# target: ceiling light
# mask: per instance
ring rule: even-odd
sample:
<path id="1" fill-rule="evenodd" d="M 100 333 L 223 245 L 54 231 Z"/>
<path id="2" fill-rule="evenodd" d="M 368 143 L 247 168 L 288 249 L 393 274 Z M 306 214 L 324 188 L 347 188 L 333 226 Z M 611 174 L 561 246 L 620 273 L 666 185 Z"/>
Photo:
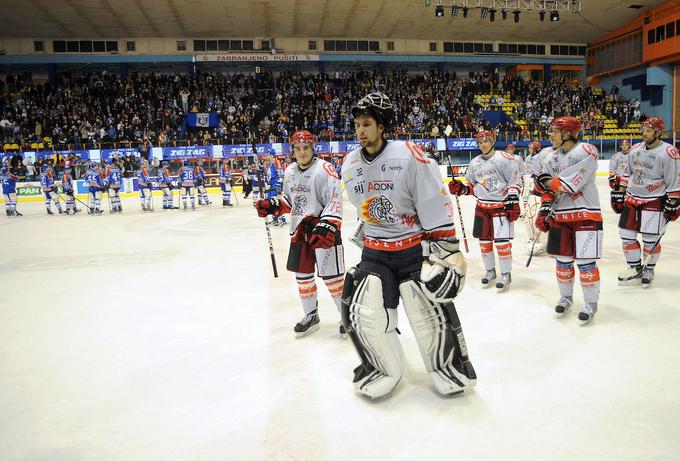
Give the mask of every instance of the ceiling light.
<path id="1" fill-rule="evenodd" d="M 453 17 L 457 17 L 459 9 L 460 8 L 456 5 L 453 5 L 451 9 L 451 16 Z"/>
<path id="2" fill-rule="evenodd" d="M 517 23 L 518 23 L 520 18 L 520 10 L 515 10 L 514 12 L 513 10 L 514 22 Z"/>
<path id="3" fill-rule="evenodd" d="M 440 18 L 442 18 L 444 15 L 444 8 L 442 5 L 438 5 L 435 9 L 435 17 Z"/>
<path id="4" fill-rule="evenodd" d="M 543 22 L 545 19 L 545 11 L 541 10 L 539 13 L 539 17 L 541 22 Z"/>
<path id="5" fill-rule="evenodd" d="M 489 13 L 489 9 L 486 7 L 482 7 L 480 13 L 481 20 L 482 19 L 486 19 Z"/>
<path id="6" fill-rule="evenodd" d="M 469 9 L 468 7 L 464 7 L 462 8 L 463 12 L 463 17 L 466 18 L 468 17 L 468 13 Z"/>
<path id="7" fill-rule="evenodd" d="M 559 21 L 560 17 L 559 16 L 559 12 L 556 10 L 554 10 L 550 12 L 550 20 L 551 22 L 555 22 Z"/>
<path id="8" fill-rule="evenodd" d="M 492 8 L 490 9 L 489 10 L 489 18 L 490 22 L 494 22 L 495 20 L 495 15 L 497 11 L 496 9 Z"/>
<path id="9" fill-rule="evenodd" d="M 502 9 L 501 14 L 502 12 L 502 19 L 504 20 L 508 19 L 507 18 L 508 11 L 506 9 Z"/>

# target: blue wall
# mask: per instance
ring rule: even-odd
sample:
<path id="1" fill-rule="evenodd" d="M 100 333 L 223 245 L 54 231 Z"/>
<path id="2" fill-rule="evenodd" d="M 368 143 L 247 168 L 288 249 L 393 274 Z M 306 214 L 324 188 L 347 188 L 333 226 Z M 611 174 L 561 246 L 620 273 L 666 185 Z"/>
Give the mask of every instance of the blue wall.
<path id="1" fill-rule="evenodd" d="M 640 107 L 641 112 L 649 116 L 661 117 L 669 127 L 672 119 L 672 108 L 673 70 L 671 65 L 651 67 L 643 66 L 616 74 L 612 76 L 603 78 L 597 86 L 610 93 L 612 87 L 615 83 L 621 94 L 627 99 L 637 99 L 641 102 Z"/>

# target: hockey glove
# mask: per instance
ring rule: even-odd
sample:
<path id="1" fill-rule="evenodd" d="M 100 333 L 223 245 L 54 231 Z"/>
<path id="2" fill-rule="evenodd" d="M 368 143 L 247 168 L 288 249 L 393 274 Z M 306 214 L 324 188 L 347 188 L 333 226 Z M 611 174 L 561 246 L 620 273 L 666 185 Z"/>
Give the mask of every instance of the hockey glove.
<path id="1" fill-rule="evenodd" d="M 619 185 L 619 181 L 616 175 L 610 175 L 608 178 L 609 185 L 612 190 L 614 190 L 618 189 Z"/>
<path id="2" fill-rule="evenodd" d="M 337 235 L 339 231 L 339 226 L 334 222 L 326 220 L 322 220 L 312 229 L 309 239 L 308 237 L 308 242 L 311 248 L 316 249 L 320 248 L 327 249 L 335 246 Z"/>
<path id="3" fill-rule="evenodd" d="M 548 232 L 548 231 L 555 220 L 552 214 L 552 209 L 553 201 L 551 200 L 545 199 L 541 202 L 541 206 L 537 215 L 535 223 L 537 228 L 542 232 Z"/>
<path id="4" fill-rule="evenodd" d="M 624 205 L 624 200 L 625 192 L 621 191 L 612 190 L 610 193 L 610 201 L 612 210 L 617 214 L 619 214 L 622 212 Z"/>
<path id="5" fill-rule="evenodd" d="M 534 178 L 535 190 L 540 193 L 546 192 L 550 190 L 549 184 L 552 178 L 553 177 L 546 173 L 542 173 Z"/>
<path id="6" fill-rule="evenodd" d="M 506 198 L 504 202 L 504 208 L 507 213 L 508 219 L 511 222 L 516 221 L 519 217 L 521 213 L 518 196 L 514 194 L 509 194 Z"/>
<path id="7" fill-rule="evenodd" d="M 464 195 L 471 195 L 471 189 L 469 186 L 458 180 L 454 179 L 449 184 L 449 190 L 451 194 L 459 196 Z"/>
<path id="8" fill-rule="evenodd" d="M 464 256 L 459 250 L 457 240 L 451 241 L 440 240 L 429 243 L 430 254 L 427 259 L 423 261 L 420 274 L 420 285 L 428 299 L 436 303 L 450 303 L 464 287 L 466 270 L 466 262 Z"/>
<path id="9" fill-rule="evenodd" d="M 259 217 L 265 217 L 270 214 L 277 216 L 281 215 L 282 207 L 282 201 L 278 198 L 275 197 L 270 199 L 261 199 L 256 202 L 255 207 L 257 211 Z"/>
<path id="10" fill-rule="evenodd" d="M 673 221 L 677 220 L 680 215 L 680 199 L 676 198 L 669 198 L 667 195 L 664 201 L 663 211 L 665 216 L 669 221 Z"/>

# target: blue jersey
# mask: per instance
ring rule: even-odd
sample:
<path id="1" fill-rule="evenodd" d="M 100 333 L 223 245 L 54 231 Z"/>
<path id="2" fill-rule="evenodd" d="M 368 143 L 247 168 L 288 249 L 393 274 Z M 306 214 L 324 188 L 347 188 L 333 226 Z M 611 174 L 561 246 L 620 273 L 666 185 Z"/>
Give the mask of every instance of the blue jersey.
<path id="1" fill-rule="evenodd" d="M 182 185 L 186 187 L 194 187 L 194 170 L 190 167 L 182 167 L 179 171 L 179 175 Z"/>
<path id="2" fill-rule="evenodd" d="M 120 189 L 122 182 L 122 176 L 120 168 L 116 165 L 111 165 L 113 166 L 108 167 L 106 173 L 107 182 L 109 187 L 116 189 Z"/>
<path id="3" fill-rule="evenodd" d="M 16 192 L 16 184 L 18 177 L 7 170 L 6 172 L 0 174 L 0 183 L 2 183 L 3 194 L 11 194 Z"/>
<path id="4" fill-rule="evenodd" d="M 94 188 L 103 189 L 104 187 L 104 182 L 102 178 L 98 169 L 91 169 L 86 172 L 86 182 L 90 188 Z"/>
<path id="5" fill-rule="evenodd" d="M 203 185 L 206 177 L 205 172 L 202 166 L 197 166 L 195 169 L 194 177 L 195 177 L 196 184 L 201 185 Z"/>
<path id="6" fill-rule="evenodd" d="M 72 179 L 69 173 L 68 172 L 64 172 L 62 176 L 61 182 L 62 188 L 65 191 L 72 191 L 73 189 Z"/>
<path id="7" fill-rule="evenodd" d="M 220 171 L 220 182 L 223 183 L 231 182 L 231 172 L 227 166 L 223 165 Z"/>
<path id="8" fill-rule="evenodd" d="M 169 171 L 167 167 L 162 167 L 159 171 L 158 181 L 162 184 L 171 184 L 171 180 L 169 175 Z"/>
<path id="9" fill-rule="evenodd" d="M 44 192 L 45 191 L 51 191 L 55 181 L 53 175 L 52 170 L 48 170 L 48 171 L 41 173 L 40 178 L 41 176 L 41 184 Z"/>
<path id="10" fill-rule="evenodd" d="M 267 185 L 271 188 L 275 187 L 279 180 L 279 172 L 273 162 L 265 171 L 265 181 Z"/>
<path id="11" fill-rule="evenodd" d="M 148 171 L 146 167 L 142 167 L 140 170 L 138 179 L 139 185 L 145 188 L 147 188 L 151 187 L 151 182 L 150 177 Z"/>

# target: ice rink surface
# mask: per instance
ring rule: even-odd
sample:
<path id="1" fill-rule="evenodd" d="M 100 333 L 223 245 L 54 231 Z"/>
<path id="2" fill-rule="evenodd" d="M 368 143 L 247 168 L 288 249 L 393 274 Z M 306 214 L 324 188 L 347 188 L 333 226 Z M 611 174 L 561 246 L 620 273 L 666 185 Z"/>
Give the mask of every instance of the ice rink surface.
<path id="1" fill-rule="evenodd" d="M 162 211 L 156 195 L 154 213 L 142 213 L 137 199 L 123 199 L 124 214 L 46 216 L 43 203 L 18 203 L 24 218 L 0 218 L 2 245 L 0 272 L 0 455 L 1 461 L 348 460 L 674 460 L 680 456 L 680 222 L 669 225 L 653 288 L 618 287 L 615 274 L 625 267 L 614 213 L 610 211 L 606 177 L 598 180 L 605 217 L 605 240 L 599 310 L 592 324 L 580 327 L 576 318 L 582 299 L 577 279 L 574 309 L 563 319 L 553 318 L 553 304 L 558 298 L 553 259 L 540 255 L 526 269 L 525 231 L 521 221 L 515 227 L 513 284 L 506 294 L 480 288 L 482 269 L 477 241 L 470 240 L 467 284 L 456 303 L 478 378 L 477 388 L 462 395 L 443 399 L 431 387 L 405 316 L 400 312 L 400 330 L 407 361 L 406 375 L 391 397 L 374 402 L 354 393 L 350 378 L 358 360 L 349 340 L 342 341 L 336 331 L 339 317 L 323 283 L 319 283 L 321 331 L 296 340 L 291 329 L 302 316 L 294 275 L 285 271 L 288 230 L 273 228 L 280 278 L 273 279 L 263 223 L 240 193 L 240 208 L 222 208 L 220 196 L 212 195 L 213 206 L 192 211 Z M 356 210 L 345 200 L 345 256 L 348 268 L 358 262 L 360 250 L 347 240 L 355 228 Z M 461 198 L 468 236 L 472 229 L 474 199 Z"/>

